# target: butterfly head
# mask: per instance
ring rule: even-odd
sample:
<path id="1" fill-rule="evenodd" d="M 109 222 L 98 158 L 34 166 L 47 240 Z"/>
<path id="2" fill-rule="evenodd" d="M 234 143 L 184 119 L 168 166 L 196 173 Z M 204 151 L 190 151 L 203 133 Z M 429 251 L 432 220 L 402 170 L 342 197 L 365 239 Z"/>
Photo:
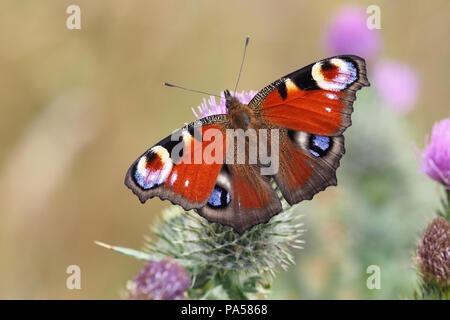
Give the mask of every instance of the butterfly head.
<path id="1" fill-rule="evenodd" d="M 234 96 L 232 96 L 229 90 L 226 90 L 225 89 L 224 94 L 226 101 L 226 108 L 229 110 L 237 108 L 237 107 L 241 106 L 241 102 Z"/>
<path id="2" fill-rule="evenodd" d="M 252 110 L 245 104 L 241 103 L 239 99 L 231 94 L 228 90 L 225 90 L 224 93 L 226 101 L 226 108 L 228 109 L 228 113 L 231 124 L 233 128 L 247 130 L 256 120 Z"/>

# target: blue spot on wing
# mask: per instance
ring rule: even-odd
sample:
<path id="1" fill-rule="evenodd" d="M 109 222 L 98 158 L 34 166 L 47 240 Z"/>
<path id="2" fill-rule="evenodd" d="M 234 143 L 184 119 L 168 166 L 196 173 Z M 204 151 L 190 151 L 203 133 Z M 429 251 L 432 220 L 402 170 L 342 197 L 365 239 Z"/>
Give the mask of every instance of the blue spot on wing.
<path id="1" fill-rule="evenodd" d="M 209 204 L 215 207 L 220 206 L 221 202 L 221 191 L 215 188 L 212 193 L 208 201 Z"/>
<path id="2" fill-rule="evenodd" d="M 214 208 L 223 208 L 227 206 L 230 202 L 231 201 L 231 197 L 229 193 L 223 188 L 217 185 L 216 185 L 213 190 L 211 195 L 208 201 L 208 205 Z"/>
<path id="3" fill-rule="evenodd" d="M 314 135 L 313 138 L 313 144 L 321 149 L 321 150 L 326 151 L 329 147 L 330 139 L 328 136 Z"/>
<path id="4" fill-rule="evenodd" d="M 330 148 L 331 142 L 331 138 L 327 136 L 317 135 L 311 135 L 310 142 L 310 148 L 309 150 L 311 154 L 317 157 L 320 157 L 325 155 Z"/>
<path id="5" fill-rule="evenodd" d="M 314 150 L 310 149 L 310 151 L 309 149 L 310 153 L 317 157 L 321 156 L 318 154 L 320 153 L 315 152 Z"/>

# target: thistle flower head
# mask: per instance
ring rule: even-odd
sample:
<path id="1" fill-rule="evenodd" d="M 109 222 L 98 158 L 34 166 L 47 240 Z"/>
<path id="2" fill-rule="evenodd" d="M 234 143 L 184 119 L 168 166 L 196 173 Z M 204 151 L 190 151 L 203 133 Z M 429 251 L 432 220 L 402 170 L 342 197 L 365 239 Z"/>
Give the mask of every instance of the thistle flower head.
<path id="1" fill-rule="evenodd" d="M 158 261 L 149 261 L 141 271 L 127 286 L 128 291 L 127 296 L 129 299 L 144 300 L 179 300 L 184 298 L 184 294 L 191 284 L 190 279 L 184 267 L 175 262 L 174 260 L 165 258 L 164 260 Z"/>
<path id="2" fill-rule="evenodd" d="M 192 110 L 196 118 L 199 119 L 203 118 L 207 116 L 221 114 L 227 114 L 228 112 L 226 105 L 226 100 L 223 91 L 220 95 L 221 97 L 218 105 L 215 96 L 210 96 L 208 100 L 204 99 L 200 106 L 197 107 L 198 113 L 196 111 L 193 107 Z M 252 90 L 248 92 L 245 91 L 233 93 L 231 94 L 236 97 L 241 103 L 246 104 L 258 93 Z"/>
<path id="3" fill-rule="evenodd" d="M 302 217 L 281 198 L 281 193 L 277 190 L 283 205 L 283 211 L 272 218 L 269 222 L 257 225 L 240 235 L 231 228 L 217 223 L 211 223 L 192 211 L 186 211 L 176 205 L 163 212 L 164 219 L 154 230 L 157 239 L 147 239 L 147 243 L 143 251 L 109 245 L 99 242 L 97 244 L 125 255 L 141 260 L 150 261 L 137 277 L 128 283 L 128 299 L 181 299 L 186 288 L 188 297 L 194 299 L 246 299 L 267 294 L 278 268 L 285 269 L 294 262 L 290 248 L 301 248 L 304 241 L 299 239 L 303 232 L 303 224 L 298 220 Z M 189 273 L 192 284 L 185 272 Z M 167 256 L 177 260 L 167 260 Z"/>
<path id="4" fill-rule="evenodd" d="M 430 223 L 424 233 L 417 253 L 418 265 L 420 271 L 423 275 L 424 281 L 438 284 L 442 286 L 450 286 L 450 222 L 441 217 L 437 217 Z"/>
<path id="5" fill-rule="evenodd" d="M 422 162 L 420 168 L 421 172 L 425 173 L 432 179 L 444 185 L 447 190 L 450 190 L 450 118 L 446 118 L 436 123 L 433 127 L 431 139 L 430 141 L 422 153 Z"/>
<path id="6" fill-rule="evenodd" d="M 144 250 L 154 259 L 159 259 L 166 256 L 172 256 L 189 270 L 193 280 L 192 289 L 188 290 L 190 298 L 217 298 L 246 299 L 249 294 L 265 294 L 274 278 L 276 270 L 280 267 L 285 269 L 294 261 L 289 248 L 301 248 L 303 241 L 299 239 L 303 232 L 302 225 L 299 221 L 300 215 L 296 214 L 294 208 L 288 208 L 283 199 L 284 210 L 267 223 L 258 225 L 239 235 L 232 228 L 216 223 L 210 223 L 205 219 L 193 212 L 184 210 L 179 207 L 173 207 L 164 211 L 164 222 L 159 224 L 154 231 L 158 240 L 149 240 Z"/>

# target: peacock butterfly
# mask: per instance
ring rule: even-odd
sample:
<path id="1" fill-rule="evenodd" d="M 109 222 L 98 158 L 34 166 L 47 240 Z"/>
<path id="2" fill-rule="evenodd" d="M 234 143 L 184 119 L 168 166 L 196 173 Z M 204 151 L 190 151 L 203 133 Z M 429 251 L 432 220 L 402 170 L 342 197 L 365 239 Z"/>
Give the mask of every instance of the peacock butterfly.
<path id="1" fill-rule="evenodd" d="M 187 210 L 194 209 L 207 220 L 230 226 L 240 234 L 256 224 L 264 223 L 282 210 L 282 205 L 272 185 L 272 180 L 277 184 L 283 196 L 290 205 L 312 199 L 314 195 L 329 186 L 337 184 L 336 170 L 345 151 L 343 131 L 351 125 L 352 106 L 358 90 L 364 86 L 369 86 L 364 59 L 353 55 L 341 55 L 318 61 L 283 77 L 270 84 L 257 93 L 248 104 L 243 104 L 227 90 L 223 92 L 228 113 L 224 114 L 207 116 L 178 130 L 149 149 L 132 164 L 125 177 L 125 183 L 138 197 L 142 203 L 155 196 L 181 206 Z M 252 158 L 252 149 L 259 151 L 265 149 L 272 157 L 276 155 L 278 163 L 276 170 L 268 174 L 261 173 L 269 164 L 263 161 L 263 152 L 255 152 L 260 157 Z M 233 135 L 228 134 L 237 131 L 245 133 L 244 148 L 240 150 Z"/>

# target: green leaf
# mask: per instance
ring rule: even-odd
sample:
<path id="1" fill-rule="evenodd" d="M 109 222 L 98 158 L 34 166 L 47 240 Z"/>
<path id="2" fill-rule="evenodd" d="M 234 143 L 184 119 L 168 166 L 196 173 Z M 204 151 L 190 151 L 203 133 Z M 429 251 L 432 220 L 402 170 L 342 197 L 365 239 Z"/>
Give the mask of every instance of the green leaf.
<path id="1" fill-rule="evenodd" d="M 98 241 L 94 241 L 96 244 L 100 246 L 120 253 L 124 255 L 133 257 L 139 260 L 143 260 L 147 261 L 151 260 L 151 255 L 147 253 L 140 251 L 128 248 L 116 246 L 109 245 Z"/>

